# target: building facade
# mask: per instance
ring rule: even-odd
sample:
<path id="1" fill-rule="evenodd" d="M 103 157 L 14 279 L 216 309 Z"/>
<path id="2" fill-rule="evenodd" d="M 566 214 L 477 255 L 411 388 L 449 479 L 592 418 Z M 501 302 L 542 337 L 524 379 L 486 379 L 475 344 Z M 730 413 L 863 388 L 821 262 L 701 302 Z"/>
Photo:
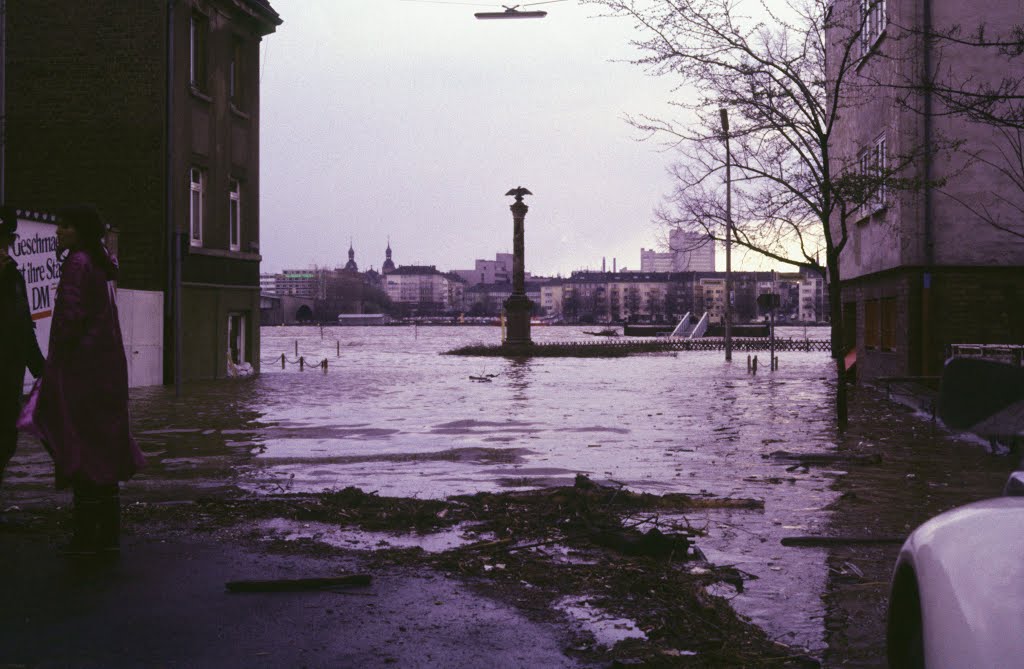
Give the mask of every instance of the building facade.
<path id="1" fill-rule="evenodd" d="M 922 25 L 940 34 L 958 25 L 967 36 L 983 27 L 992 41 L 1020 21 L 1020 3 L 995 0 L 976 6 L 945 0 L 895 0 L 868 3 L 846 0 L 833 4 L 836 27 L 828 37 L 831 60 L 851 29 L 863 26 L 853 53 L 858 60 L 830 146 L 834 173 L 855 173 L 876 181 L 845 221 L 850 237 L 840 259 L 843 323 L 849 334 L 845 349 L 855 351 L 859 378 L 887 375 L 937 375 L 950 345 L 960 343 L 1024 343 L 1024 191 L 1019 164 L 1020 134 L 951 113 L 924 78 L 925 71 L 937 73 L 939 85 L 977 87 L 1024 79 L 1024 59 L 997 57 L 992 51 L 939 38 L 924 40 Z M 843 221 L 831 221 L 836 233 Z"/>
<path id="2" fill-rule="evenodd" d="M 384 275 L 385 292 L 394 305 L 400 305 L 408 315 L 419 316 L 434 316 L 461 311 L 462 303 L 461 278 L 442 273 L 433 266 L 408 265 L 400 266 Z M 461 287 L 452 287 L 453 283 L 457 284 Z"/>
<path id="3" fill-rule="evenodd" d="M 549 281 L 540 286 L 540 302 L 545 316 L 563 318 L 570 322 L 677 322 L 686 312 L 699 315 L 708 312 L 711 323 L 718 323 L 723 319 L 725 300 L 725 272 L 606 272 L 580 271 L 572 273 L 569 278 Z M 756 302 L 757 296 L 764 293 L 779 293 L 782 282 L 776 272 L 733 272 L 734 316 L 740 323 L 764 318 Z"/>
<path id="4" fill-rule="evenodd" d="M 7 0 L 5 41 L 6 137 L 2 148 L 4 195 L 15 206 L 49 210 L 74 202 L 92 202 L 119 232 L 120 287 L 161 298 L 139 302 L 159 306 L 136 316 L 163 329 L 162 377 L 153 382 L 172 382 L 178 369 L 183 380 L 225 377 L 235 365 L 247 362 L 259 368 L 259 43 L 282 22 L 266 0 L 181 0 L 177 2 L 100 0 L 86 4 L 44 0 Z M 181 360 L 174 359 L 176 339 L 181 338 Z"/>
<path id="5" fill-rule="evenodd" d="M 513 253 L 496 253 L 494 260 L 480 259 L 475 260 L 474 269 L 460 270 L 452 270 L 464 279 L 468 287 L 480 284 L 501 284 L 506 283 L 511 284 L 512 277 Z M 525 277 L 529 278 L 531 274 L 527 273 Z"/>
<path id="6" fill-rule="evenodd" d="M 674 228 L 669 234 L 669 252 L 662 252 L 641 248 L 641 272 L 687 272 L 694 271 L 711 272 L 715 271 L 715 243 L 713 239 L 695 232 Z"/>

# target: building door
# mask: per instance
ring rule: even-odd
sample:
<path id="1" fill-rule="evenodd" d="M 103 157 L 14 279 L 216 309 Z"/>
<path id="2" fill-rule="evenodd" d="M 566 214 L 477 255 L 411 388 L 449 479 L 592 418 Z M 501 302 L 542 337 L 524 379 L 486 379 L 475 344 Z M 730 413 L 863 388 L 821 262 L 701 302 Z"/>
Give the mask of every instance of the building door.
<path id="1" fill-rule="evenodd" d="M 247 320 L 245 312 L 230 312 L 228 315 L 228 353 L 229 363 L 237 365 L 247 362 L 246 341 L 246 322 Z"/>

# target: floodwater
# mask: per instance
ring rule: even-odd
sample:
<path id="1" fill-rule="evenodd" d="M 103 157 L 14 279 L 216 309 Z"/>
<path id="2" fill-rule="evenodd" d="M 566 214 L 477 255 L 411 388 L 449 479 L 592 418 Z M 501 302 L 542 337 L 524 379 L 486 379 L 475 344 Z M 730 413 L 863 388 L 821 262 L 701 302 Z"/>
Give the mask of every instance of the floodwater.
<path id="1" fill-rule="evenodd" d="M 826 599 L 835 569 L 825 549 L 787 549 L 778 542 L 784 536 L 828 534 L 844 477 L 860 475 L 845 465 L 797 467 L 772 452 L 834 453 L 851 437 L 837 434 L 833 418 L 834 372 L 829 356 L 818 352 L 780 353 L 780 369 L 768 372 L 765 352 L 757 375 L 748 374 L 745 352 L 725 364 L 723 352 L 679 352 L 614 359 L 507 359 L 446 356 L 439 353 L 470 343 L 498 343 L 498 327 L 263 327 L 261 376 L 186 385 L 179 400 L 170 388 L 135 389 L 132 406 L 136 434 L 152 464 L 127 490 L 140 485 L 169 499 L 195 497 L 195 489 L 235 489 L 258 494 L 327 490 L 354 486 L 383 495 L 437 498 L 458 494 L 571 484 L 578 473 L 641 491 L 760 499 L 764 510 L 705 511 L 687 515 L 685 521 L 709 532 L 697 543 L 712 562 L 733 565 L 754 576 L 742 593 L 719 592 L 773 637 L 822 657 L 828 646 Z M 900 515 L 906 507 L 925 517 L 962 500 L 994 495 L 1008 463 L 995 461 L 977 445 L 944 443 L 924 455 L 935 470 L 980 471 L 957 496 L 936 500 L 912 494 L 890 510 L 900 531 L 909 529 Z M 930 428 L 927 418 L 897 411 L 873 398 L 858 439 L 873 439 L 871 420 L 878 420 L 878 439 L 909 450 Z M 25 492 L 46 487 L 50 471 L 40 450 L 21 451 L 11 473 Z M 535 327 L 534 341 L 589 340 L 581 327 Z M 827 338 L 827 328 L 777 328 L 779 338 Z M 903 468 L 888 482 L 877 485 L 902 485 Z M 296 350 L 309 366 L 299 372 Z M 326 358 L 327 370 L 313 366 Z"/>

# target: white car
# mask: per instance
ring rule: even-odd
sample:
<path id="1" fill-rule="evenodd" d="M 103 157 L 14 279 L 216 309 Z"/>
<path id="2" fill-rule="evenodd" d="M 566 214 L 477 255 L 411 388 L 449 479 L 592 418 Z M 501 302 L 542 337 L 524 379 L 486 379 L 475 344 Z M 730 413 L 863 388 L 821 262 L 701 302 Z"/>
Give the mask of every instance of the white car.
<path id="1" fill-rule="evenodd" d="M 938 515 L 915 529 L 902 546 L 894 572 L 890 596 L 887 639 L 889 666 L 894 668 L 971 669 L 1024 667 L 1024 470 L 1012 473 L 1001 497 L 969 504 Z"/>

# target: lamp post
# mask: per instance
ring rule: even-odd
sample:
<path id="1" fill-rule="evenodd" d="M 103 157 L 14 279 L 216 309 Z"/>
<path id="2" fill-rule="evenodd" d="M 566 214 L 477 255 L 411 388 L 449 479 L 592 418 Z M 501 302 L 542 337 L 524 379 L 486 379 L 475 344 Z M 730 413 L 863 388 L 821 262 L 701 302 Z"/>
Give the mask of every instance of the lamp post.
<path id="1" fill-rule="evenodd" d="M 513 216 L 513 278 L 511 295 L 504 303 L 506 313 L 507 325 L 505 344 L 509 346 L 522 346 L 532 344 L 530 333 L 530 320 L 533 304 L 526 295 L 525 286 L 525 265 L 524 222 L 528 207 L 523 201 L 523 195 L 533 195 L 527 188 L 519 187 L 507 191 L 506 196 L 515 196 L 515 202 L 510 206 Z"/>
<path id="2" fill-rule="evenodd" d="M 725 361 L 732 361 L 731 314 L 732 292 L 731 261 L 731 230 L 732 226 L 731 213 L 731 159 L 729 139 L 729 127 L 727 111 L 724 107 L 719 110 L 726 152 L 726 240 L 725 244 L 726 254 L 726 294 L 724 314 L 725 328 Z"/>

